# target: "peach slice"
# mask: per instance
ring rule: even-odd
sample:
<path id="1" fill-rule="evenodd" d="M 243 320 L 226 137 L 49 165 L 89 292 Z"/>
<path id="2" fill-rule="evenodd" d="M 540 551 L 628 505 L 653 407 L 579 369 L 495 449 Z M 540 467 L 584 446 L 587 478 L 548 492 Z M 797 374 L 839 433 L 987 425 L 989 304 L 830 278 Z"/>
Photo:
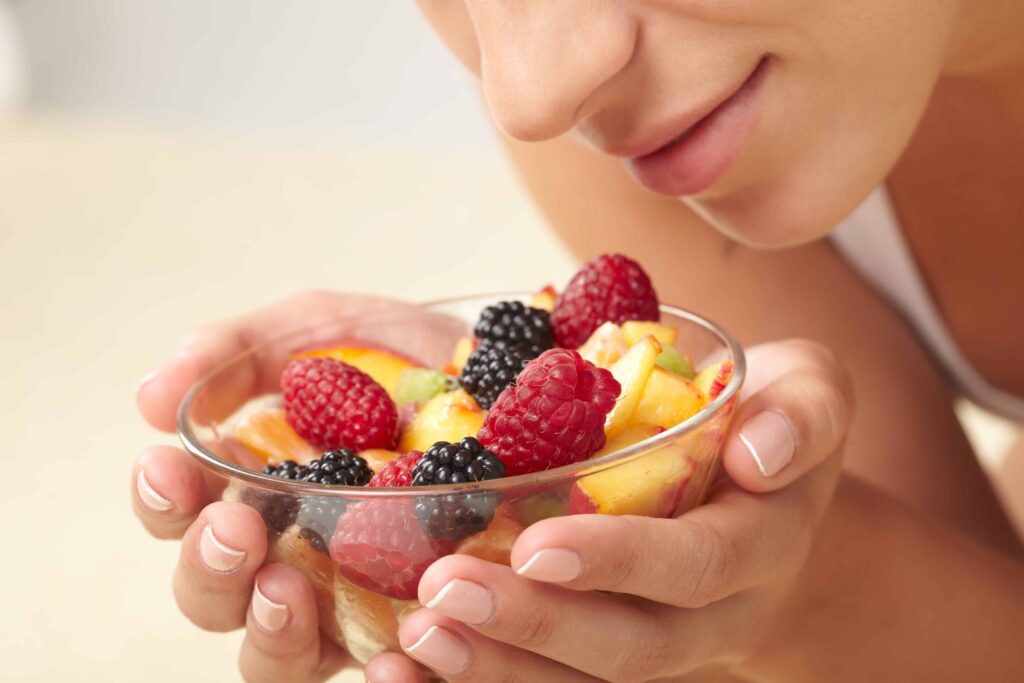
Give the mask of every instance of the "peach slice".
<path id="1" fill-rule="evenodd" d="M 632 415 L 643 393 L 644 388 L 655 366 L 655 362 L 661 351 L 661 345 L 653 336 L 647 335 L 631 347 L 627 351 L 610 369 L 614 377 L 621 384 L 621 393 L 610 413 L 606 416 L 605 427 L 606 438 L 612 439 L 631 423 Z"/>
<path id="2" fill-rule="evenodd" d="M 655 367 L 647 381 L 644 390 L 631 418 L 634 422 L 654 424 L 666 429 L 673 427 L 700 411 L 705 402 L 703 395 L 691 382 L 681 376 L 659 367 Z"/>
<path id="3" fill-rule="evenodd" d="M 421 409 L 409 425 L 404 429 L 399 442 L 398 450 L 403 453 L 412 450 L 425 451 L 437 441 L 456 442 L 467 436 L 475 436 L 483 424 L 485 413 L 468 393 L 460 389 L 434 396 Z"/>
<path id="4" fill-rule="evenodd" d="M 236 438 L 270 464 L 277 464 L 285 460 L 294 460 L 302 465 L 320 456 L 320 452 L 300 437 L 286 420 L 284 409 L 277 408 L 250 414 L 240 421 L 235 430 Z"/>
<path id="5" fill-rule="evenodd" d="M 349 346 L 339 346 L 313 350 L 299 354 L 304 357 L 316 356 L 333 358 L 355 366 L 376 380 L 393 398 L 399 377 L 404 370 L 419 367 L 416 363 L 392 351 L 380 348 Z"/>
<path id="6" fill-rule="evenodd" d="M 677 329 L 661 323 L 648 321 L 627 321 L 622 323 L 621 328 L 627 344 L 631 346 L 638 342 L 640 339 L 649 334 L 653 336 L 664 346 L 671 346 L 675 344 L 677 337 Z"/>
<path id="7" fill-rule="evenodd" d="M 544 310 L 549 312 L 553 311 L 557 297 L 557 293 L 553 286 L 548 284 L 532 296 L 528 306 Z"/>
<path id="8" fill-rule="evenodd" d="M 508 503 L 502 503 L 496 510 L 492 521 L 487 529 L 467 538 L 457 549 L 456 553 L 470 555 L 496 564 L 509 565 L 511 549 L 516 539 L 525 528 L 517 519 L 514 511 Z"/>
<path id="9" fill-rule="evenodd" d="M 445 366 L 444 371 L 448 374 L 456 376 L 460 374 L 465 364 L 469 357 L 478 345 L 478 340 L 472 336 L 463 336 L 458 339 L 455 345 L 453 352 L 452 360 Z"/>
<path id="10" fill-rule="evenodd" d="M 327 554 L 316 549 L 302 530 L 296 525 L 291 525 L 269 549 L 267 555 L 268 562 L 277 562 L 294 567 L 300 571 L 312 585 L 319 614 L 321 625 L 335 641 L 342 635 L 335 616 L 335 598 L 334 583 L 336 574 L 334 564 Z"/>
<path id="11" fill-rule="evenodd" d="M 679 442 L 671 442 L 655 451 L 638 456 L 627 462 L 588 474 L 584 472 L 574 485 L 569 495 L 569 514 L 588 513 L 666 517 L 674 513 L 686 484 L 694 470 L 694 465 Z M 663 430 L 659 426 L 650 424 L 635 424 L 628 427 L 617 437 L 611 440 L 597 456 L 618 450 L 651 437 Z"/>
<path id="12" fill-rule="evenodd" d="M 358 453 L 363 458 L 374 473 L 378 473 L 386 464 L 400 456 L 398 452 L 385 449 L 367 449 Z"/>
<path id="13" fill-rule="evenodd" d="M 707 397 L 707 401 L 710 402 L 719 396 L 730 380 L 734 369 L 734 363 L 730 359 L 704 367 L 693 380 L 693 384 Z"/>
<path id="14" fill-rule="evenodd" d="M 605 322 L 596 329 L 578 350 L 582 357 L 597 366 L 605 369 L 609 368 L 620 358 L 625 354 L 629 347 L 621 328 L 613 322 Z"/>

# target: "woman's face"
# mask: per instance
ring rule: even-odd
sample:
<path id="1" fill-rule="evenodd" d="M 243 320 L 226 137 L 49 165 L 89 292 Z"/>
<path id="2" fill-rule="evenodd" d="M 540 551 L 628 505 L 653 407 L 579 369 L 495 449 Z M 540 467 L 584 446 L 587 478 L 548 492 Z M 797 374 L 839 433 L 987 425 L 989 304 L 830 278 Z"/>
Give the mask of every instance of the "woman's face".
<path id="1" fill-rule="evenodd" d="M 572 131 L 597 150 L 619 158 L 635 180 L 659 194 L 682 198 L 726 232 L 749 244 L 779 248 L 825 235 L 883 179 L 908 142 L 950 48 L 961 0 L 492 0 L 418 0 L 422 10 L 455 55 L 480 78 L 493 121 L 511 137 L 526 141 L 544 140 Z"/>

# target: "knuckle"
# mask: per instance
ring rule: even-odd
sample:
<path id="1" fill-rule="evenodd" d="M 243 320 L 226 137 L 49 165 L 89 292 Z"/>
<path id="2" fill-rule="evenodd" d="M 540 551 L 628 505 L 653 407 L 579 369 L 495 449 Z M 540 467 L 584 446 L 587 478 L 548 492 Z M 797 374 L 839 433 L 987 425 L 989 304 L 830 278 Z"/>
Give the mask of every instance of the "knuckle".
<path id="1" fill-rule="evenodd" d="M 805 375 L 803 391 L 804 399 L 801 403 L 808 410 L 813 410 L 817 416 L 817 421 L 810 416 L 805 417 L 810 423 L 819 422 L 823 430 L 823 435 L 830 444 L 837 446 L 847 433 L 852 416 L 851 395 L 830 376 L 819 372 L 810 372 Z"/>
<path id="2" fill-rule="evenodd" d="M 605 576 L 601 579 L 602 589 L 614 590 L 643 575 L 644 567 L 644 555 L 637 543 L 628 542 L 622 545 L 621 551 L 614 554 L 605 570 Z M 620 520 L 628 526 L 633 524 L 633 520 L 626 518 Z M 632 533 L 627 533 L 626 539 L 636 539 L 639 535 Z M 630 532 L 629 528 L 625 530 Z"/>
<path id="3" fill-rule="evenodd" d="M 739 560 L 736 548 L 723 533 L 712 525 L 689 523 L 686 530 L 688 538 L 687 548 L 684 556 L 688 558 L 688 565 L 677 574 L 678 594 L 682 606 L 692 608 L 704 607 L 718 599 L 729 577 L 730 569 L 736 566 Z"/>
<path id="4" fill-rule="evenodd" d="M 555 630 L 555 617 L 546 609 L 542 608 L 530 614 L 529 617 L 515 633 L 512 639 L 517 647 L 533 651 L 543 650 L 550 642 Z"/>
<path id="5" fill-rule="evenodd" d="M 677 648 L 673 642 L 657 629 L 648 628 L 642 636 L 635 639 L 630 647 L 621 648 L 612 666 L 611 680 L 617 683 L 642 683 L 663 677 L 669 673 Z"/>

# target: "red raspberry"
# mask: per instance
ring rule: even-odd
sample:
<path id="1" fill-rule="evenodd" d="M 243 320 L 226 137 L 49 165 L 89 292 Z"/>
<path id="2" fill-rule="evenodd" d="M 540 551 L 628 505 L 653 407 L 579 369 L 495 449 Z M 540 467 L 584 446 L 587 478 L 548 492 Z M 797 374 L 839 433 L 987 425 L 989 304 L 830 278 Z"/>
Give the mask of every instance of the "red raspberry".
<path id="1" fill-rule="evenodd" d="M 359 586 L 403 600 L 415 599 L 419 581 L 425 571 L 434 561 L 455 551 L 455 543 L 442 539 L 428 539 L 415 513 L 413 499 L 383 499 L 367 500 L 351 505 L 339 519 L 335 533 L 330 542 L 330 554 L 343 575 Z"/>
<path id="2" fill-rule="evenodd" d="M 404 487 L 411 486 L 413 478 L 412 471 L 416 464 L 422 456 L 422 452 L 413 450 L 387 463 L 368 483 L 368 487 Z"/>
<path id="3" fill-rule="evenodd" d="M 301 437 L 316 446 L 330 450 L 349 448 L 358 451 L 373 448 L 391 449 L 395 441 L 397 418 L 396 407 L 386 391 L 368 375 L 356 368 L 338 360 L 323 357 L 293 359 L 282 373 L 281 380 L 287 421 Z"/>
<path id="4" fill-rule="evenodd" d="M 658 321 L 660 317 L 657 295 L 647 274 L 638 263 L 622 255 L 601 255 L 584 266 L 575 274 L 567 287 L 558 297 L 550 317 L 557 343 L 566 348 L 579 348 L 596 328 L 608 321 L 618 324 L 630 320 Z"/>
<path id="5" fill-rule="evenodd" d="M 565 349 L 551 349 L 528 363 L 514 384 L 502 392 L 489 412 L 477 436 L 481 444 L 505 463 L 509 476 L 548 469 L 584 460 L 604 446 L 604 422 L 622 388 L 608 370 L 596 367 L 574 351 Z"/>

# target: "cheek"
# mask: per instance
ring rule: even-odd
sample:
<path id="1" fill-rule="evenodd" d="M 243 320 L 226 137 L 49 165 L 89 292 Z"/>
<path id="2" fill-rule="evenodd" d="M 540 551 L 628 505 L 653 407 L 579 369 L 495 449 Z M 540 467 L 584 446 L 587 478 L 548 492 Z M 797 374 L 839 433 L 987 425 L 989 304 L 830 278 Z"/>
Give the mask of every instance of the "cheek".
<path id="1" fill-rule="evenodd" d="M 685 200 L 720 229 L 745 244 L 767 248 L 790 247 L 825 236 L 877 186 L 883 183 L 909 142 L 924 111 L 944 60 L 952 17 L 921 11 L 914 31 L 904 25 L 909 19 L 879 21 L 891 11 L 871 5 L 876 19 L 869 27 L 835 19 L 818 27 L 814 42 L 779 46 L 780 64 L 765 98 L 757 131 L 740 161 L 725 179 L 706 194 Z"/>

